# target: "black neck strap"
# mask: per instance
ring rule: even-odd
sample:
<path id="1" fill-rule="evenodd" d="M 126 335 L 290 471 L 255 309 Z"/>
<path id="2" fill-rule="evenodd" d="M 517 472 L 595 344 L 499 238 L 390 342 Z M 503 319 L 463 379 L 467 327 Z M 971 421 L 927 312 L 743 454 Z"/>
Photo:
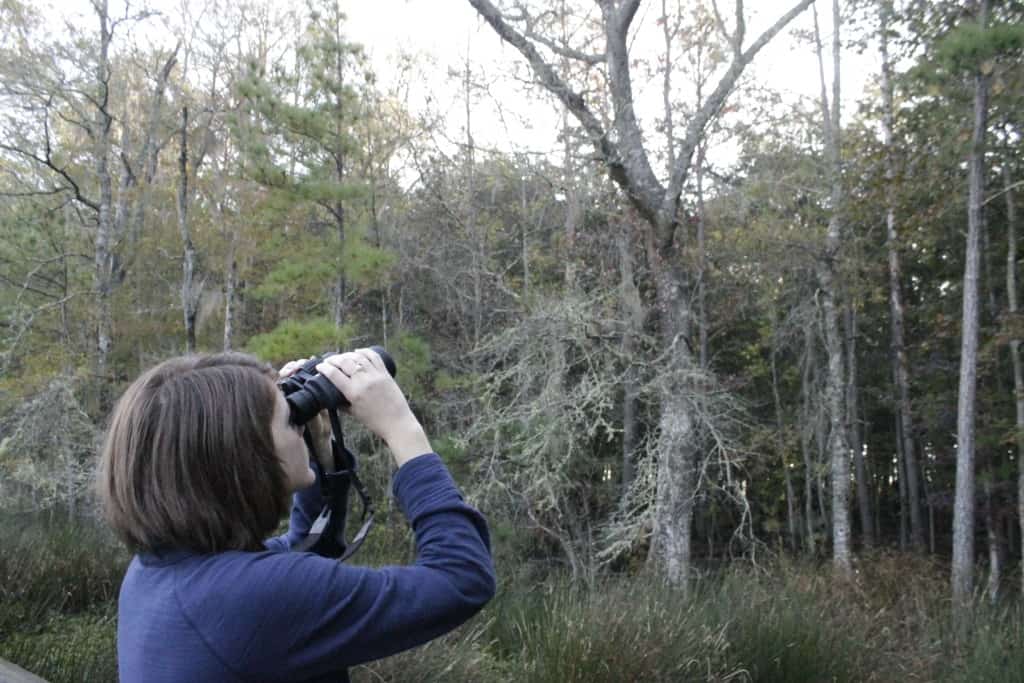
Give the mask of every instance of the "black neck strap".
<path id="1" fill-rule="evenodd" d="M 365 487 L 356 474 L 356 459 L 353 453 L 345 446 L 340 418 L 335 410 L 328 410 L 332 430 L 331 447 L 331 471 L 325 471 L 308 427 L 302 433 L 318 476 L 325 504 L 318 518 L 314 521 L 306 538 L 294 547 L 293 551 L 307 551 L 344 561 L 357 551 L 367 536 L 373 522 L 374 514 L 372 502 Z M 350 542 L 345 537 L 347 522 L 349 493 L 354 487 L 362 506 L 361 519 L 363 523 Z"/>

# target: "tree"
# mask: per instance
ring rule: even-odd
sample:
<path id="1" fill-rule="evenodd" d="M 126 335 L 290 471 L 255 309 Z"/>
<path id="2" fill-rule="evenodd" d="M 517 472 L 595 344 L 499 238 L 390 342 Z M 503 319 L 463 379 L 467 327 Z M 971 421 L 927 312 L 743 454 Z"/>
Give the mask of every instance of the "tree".
<path id="1" fill-rule="evenodd" d="M 885 148 L 885 166 L 886 242 L 888 254 L 889 292 L 893 373 L 895 384 L 898 415 L 901 427 L 903 467 L 906 476 L 912 545 L 919 550 L 924 546 L 924 532 L 921 514 L 918 469 L 915 448 L 912 408 L 910 398 L 910 383 L 905 343 L 904 303 L 901 282 L 902 276 L 893 184 L 896 176 L 893 143 L 894 118 L 892 65 L 889 52 L 889 42 L 893 11 L 892 0 L 881 0 L 879 7 L 879 38 L 882 63 L 881 83 L 883 144 Z"/>
<path id="2" fill-rule="evenodd" d="M 681 265 L 680 200 L 683 186 L 691 171 L 693 158 L 709 122 L 717 116 L 743 71 L 763 47 L 813 1 L 802 0 L 747 47 L 743 0 L 737 0 L 734 30 L 729 31 L 719 14 L 717 24 L 731 46 L 731 62 L 712 92 L 688 121 L 666 184 L 662 183 L 653 169 L 633 103 L 632 78 L 627 36 L 640 4 L 639 0 L 603 0 L 599 3 L 605 47 L 603 55 L 585 54 L 557 40 L 533 34 L 531 17 L 522 9 L 517 18 L 502 12 L 488 0 L 468 0 L 499 36 L 525 56 L 540 84 L 557 97 L 579 121 L 608 172 L 646 222 L 654 249 L 648 260 L 654 275 L 657 304 L 661 317 L 660 340 L 666 352 L 666 375 L 678 378 L 666 383 L 660 399 L 659 446 L 654 542 L 660 565 L 668 581 L 685 586 L 690 570 L 691 527 L 696 480 L 696 450 L 693 442 L 695 416 L 691 414 L 685 397 L 697 388 L 681 384 L 694 364 L 689 348 L 691 320 L 688 279 Z M 540 50 L 592 65 L 604 64 L 607 70 L 607 95 L 612 103 L 614 119 L 610 129 L 595 116 L 590 105 L 556 70 Z"/>
<path id="3" fill-rule="evenodd" d="M 824 254 L 818 259 L 817 272 L 821 290 L 821 305 L 824 322 L 828 368 L 826 395 L 829 417 L 829 433 L 828 446 L 832 503 L 833 561 L 838 570 L 847 575 L 852 572 L 850 553 L 849 486 L 849 446 L 845 421 L 843 347 L 840 330 L 837 274 L 843 237 L 842 212 L 844 203 L 841 154 L 840 101 L 840 38 L 841 16 L 838 0 L 833 0 L 833 84 L 831 108 L 826 90 L 820 34 L 815 7 L 815 33 L 821 80 L 821 103 L 826 155 L 829 169 L 831 203 Z"/>
<path id="4" fill-rule="evenodd" d="M 968 225 L 963 282 L 963 304 L 957 422 L 957 456 L 952 575 L 952 592 L 955 609 L 970 605 L 973 589 L 975 492 L 975 408 L 977 384 L 977 356 L 978 352 L 980 241 L 985 168 L 984 154 L 988 112 L 989 80 L 984 64 L 978 64 L 972 77 L 974 89 L 973 124 L 968 170 L 969 193 L 968 206 Z M 988 24 L 989 0 L 981 0 L 977 26 L 983 34 Z M 983 35 L 976 35 L 976 39 L 983 39 Z"/>
<path id="5" fill-rule="evenodd" d="M 100 409 L 105 409 L 109 396 L 109 358 L 113 344 L 112 293 L 125 278 L 128 261 L 121 252 L 123 240 L 135 231 L 143 219 L 146 194 L 133 191 L 152 182 L 158 148 L 155 139 L 167 82 L 176 61 L 177 49 L 164 56 L 153 88 L 147 120 L 133 150 L 128 117 L 115 117 L 117 103 L 115 57 L 112 53 L 115 33 L 120 26 L 147 19 L 149 12 L 112 17 L 106 0 L 93 0 L 92 9 L 99 28 L 96 35 L 76 34 L 66 43 L 38 48 L 27 31 L 14 35 L 15 44 L 6 48 L 12 57 L 4 62 L 2 96 L 19 108 L 21 116 L 7 120 L 0 149 L 32 166 L 51 195 L 67 193 L 84 212 L 83 221 L 93 232 L 95 349 L 94 358 Z M 91 167 L 75 160 L 80 152 L 91 162 Z M 120 141 L 115 143 L 116 123 L 119 127 Z"/>
<path id="6" fill-rule="evenodd" d="M 247 107 L 239 115 L 238 133 L 246 135 L 241 142 L 248 158 L 247 167 L 251 177 L 274 192 L 280 201 L 294 205 L 312 205 L 325 215 L 334 230 L 329 263 L 332 281 L 330 310 L 335 328 L 340 330 L 347 319 L 346 309 L 350 283 L 357 278 L 353 261 L 359 258 L 365 261 L 385 265 L 390 259 L 360 237 L 366 226 L 353 225 L 350 203 L 362 195 L 361 183 L 352 177 L 351 168 L 360 151 L 351 130 L 360 116 L 358 87 L 372 87 L 372 76 L 362 63 L 361 50 L 342 36 L 343 15 L 337 2 L 329 2 L 322 6 L 310 2 L 307 17 L 295 48 L 293 69 L 286 63 L 267 64 L 251 59 L 248 76 L 240 81 L 237 88 Z"/>

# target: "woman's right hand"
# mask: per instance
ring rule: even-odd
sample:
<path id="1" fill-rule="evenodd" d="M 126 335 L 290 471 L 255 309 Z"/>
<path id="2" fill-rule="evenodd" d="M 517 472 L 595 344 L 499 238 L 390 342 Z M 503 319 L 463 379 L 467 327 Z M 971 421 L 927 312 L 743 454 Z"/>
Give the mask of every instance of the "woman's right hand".
<path id="1" fill-rule="evenodd" d="M 407 461 L 417 456 L 432 452 L 432 448 L 420 423 L 412 412 L 404 395 L 392 376 L 388 372 L 380 356 L 371 349 L 364 348 L 330 356 L 315 367 L 319 373 L 329 378 L 350 403 L 348 412 L 387 443 L 399 467 Z"/>

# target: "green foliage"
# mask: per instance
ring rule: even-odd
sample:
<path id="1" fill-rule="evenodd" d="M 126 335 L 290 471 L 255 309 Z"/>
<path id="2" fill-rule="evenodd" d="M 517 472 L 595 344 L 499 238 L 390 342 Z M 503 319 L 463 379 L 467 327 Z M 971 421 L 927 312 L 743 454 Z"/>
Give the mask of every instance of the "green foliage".
<path id="1" fill-rule="evenodd" d="M 294 300 L 301 297 L 308 299 L 311 293 L 320 293 L 329 288 L 336 275 L 333 263 L 321 241 L 307 236 L 298 236 L 293 239 L 284 241 L 282 246 L 278 247 L 281 251 L 281 256 L 252 291 L 253 296 L 261 299 Z"/>
<path id="2" fill-rule="evenodd" d="M 490 622 L 486 617 L 477 617 L 461 628 L 418 648 L 352 669 L 350 675 L 353 683 L 376 683 L 380 681 L 427 683 L 467 682 L 480 683 L 502 683 L 512 680 L 523 680 L 510 673 L 508 663 L 498 660 L 488 649 L 487 639 Z"/>
<path id="3" fill-rule="evenodd" d="M 998 23 L 985 27 L 973 22 L 961 25 L 951 31 L 936 43 L 935 52 L 937 60 L 950 71 L 955 72 L 971 71 L 980 68 L 983 72 L 990 73 L 992 69 L 991 60 L 1012 56 L 1024 49 L 1024 26 L 1018 24 Z"/>
<path id="4" fill-rule="evenodd" d="M 10 432 L 0 445 L 0 474 L 12 482 L 20 484 L 25 495 L 10 494 L 0 499 L 0 509 L 24 507 L 24 498 L 30 497 L 35 506 L 51 506 L 61 502 L 70 505 L 83 496 L 92 480 L 91 457 L 95 451 L 97 440 L 97 428 L 82 408 L 73 390 L 73 379 L 57 375 L 43 389 L 14 408 L 6 422 Z"/>
<path id="5" fill-rule="evenodd" d="M 371 245 L 364 237 L 354 230 L 349 230 L 342 251 L 342 261 L 346 280 L 354 284 L 369 287 L 378 285 L 382 278 L 386 277 L 396 261 L 396 254 L 388 250 Z"/>
<path id="6" fill-rule="evenodd" d="M 870 662 L 871 630 L 868 622 L 858 622 L 817 596 L 801 593 L 798 586 L 775 574 L 770 581 L 740 570 L 719 581 L 710 581 L 689 597 L 651 578 L 608 579 L 589 591 L 554 581 L 533 592 L 515 589 L 502 595 L 490 610 L 495 615 L 491 630 L 497 651 L 517 668 L 511 679 L 550 683 L 602 681 L 861 681 L 870 678 Z"/>
<path id="7" fill-rule="evenodd" d="M 333 322 L 325 318 L 317 318 L 303 321 L 285 319 L 269 332 L 256 335 L 250 338 L 245 347 L 247 351 L 267 361 L 278 364 L 299 358 L 305 358 L 332 350 L 346 349 L 354 335 L 354 327 L 349 323 L 337 329 Z"/>
<path id="8" fill-rule="evenodd" d="M 389 341 L 389 351 L 399 364 L 397 378 L 404 392 L 411 401 L 421 401 L 431 394 L 431 384 L 430 380 L 433 369 L 430 345 L 426 339 L 410 332 L 403 332 Z"/>

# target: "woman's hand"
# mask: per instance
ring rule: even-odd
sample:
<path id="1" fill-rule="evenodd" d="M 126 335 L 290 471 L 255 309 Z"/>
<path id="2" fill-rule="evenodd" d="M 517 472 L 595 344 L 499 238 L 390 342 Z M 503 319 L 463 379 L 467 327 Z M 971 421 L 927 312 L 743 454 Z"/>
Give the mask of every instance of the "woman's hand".
<path id="1" fill-rule="evenodd" d="M 354 351 L 330 356 L 315 368 L 318 372 L 329 378 L 350 403 L 348 412 L 387 443 L 399 467 L 416 456 L 432 452 L 432 448 L 419 422 L 412 412 L 403 393 L 387 370 L 380 356 L 371 349 L 364 348 Z"/>
<path id="2" fill-rule="evenodd" d="M 325 472 L 334 471 L 335 467 L 333 460 L 331 445 L 331 427 L 326 411 L 321 411 L 318 415 L 306 423 L 305 427 L 309 429 L 316 452 L 317 459 Z M 290 376 L 300 369 L 309 359 L 300 359 L 285 364 L 279 371 L 279 377 L 283 379 Z"/>

